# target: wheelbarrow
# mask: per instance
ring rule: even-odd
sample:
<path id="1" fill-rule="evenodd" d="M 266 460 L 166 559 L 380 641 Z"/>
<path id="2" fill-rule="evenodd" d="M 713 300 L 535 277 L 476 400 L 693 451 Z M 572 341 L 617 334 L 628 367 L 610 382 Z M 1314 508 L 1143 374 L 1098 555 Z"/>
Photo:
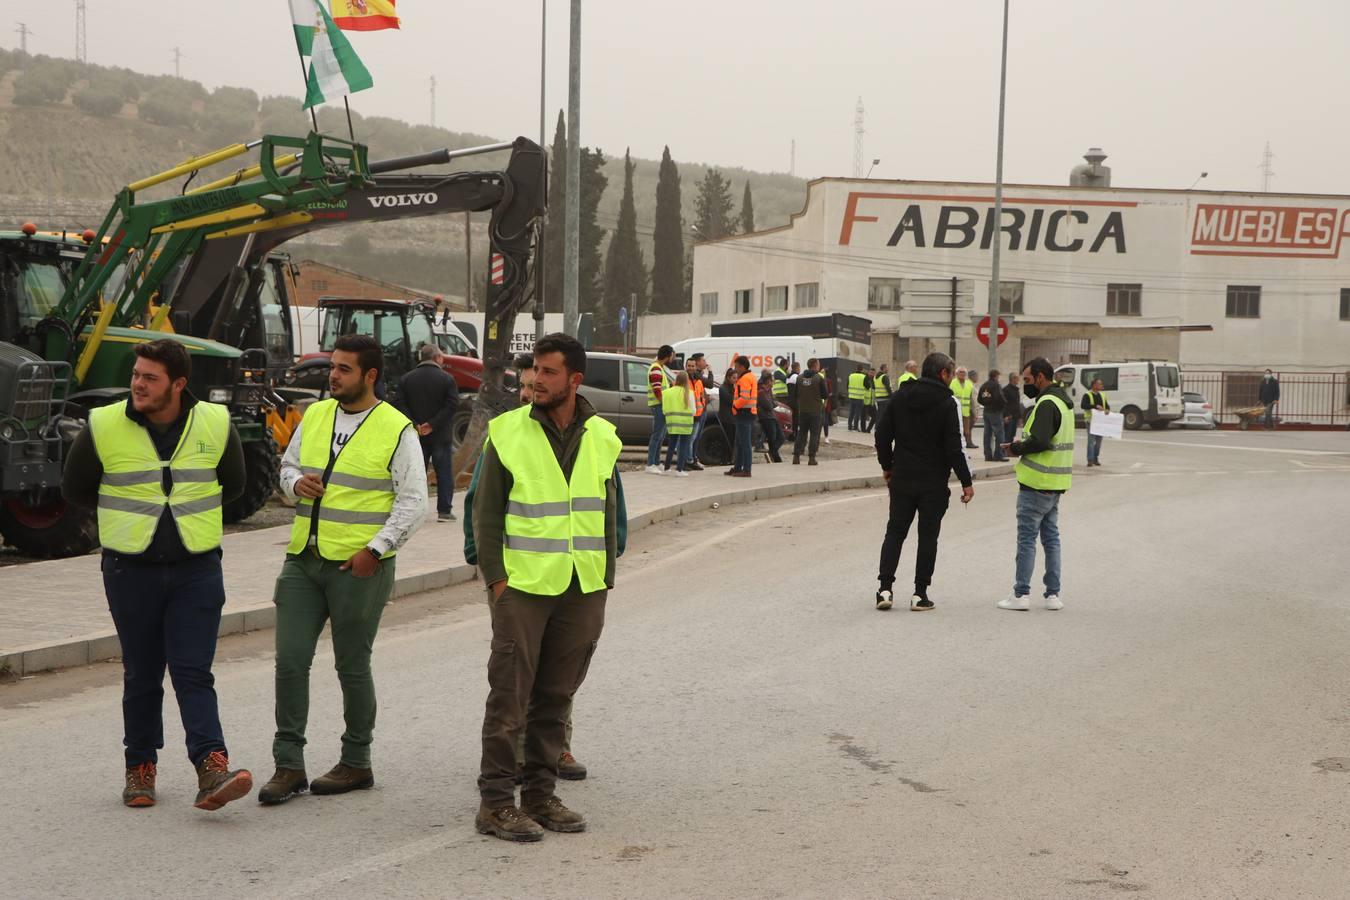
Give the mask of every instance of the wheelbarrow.
<path id="1" fill-rule="evenodd" d="M 1266 414 L 1266 407 L 1261 405 L 1233 410 L 1238 421 L 1237 426 L 1239 430 L 1247 430 L 1252 426 L 1261 424 Z M 1281 419 L 1277 416 L 1273 416 L 1272 422 L 1277 425 Z"/>

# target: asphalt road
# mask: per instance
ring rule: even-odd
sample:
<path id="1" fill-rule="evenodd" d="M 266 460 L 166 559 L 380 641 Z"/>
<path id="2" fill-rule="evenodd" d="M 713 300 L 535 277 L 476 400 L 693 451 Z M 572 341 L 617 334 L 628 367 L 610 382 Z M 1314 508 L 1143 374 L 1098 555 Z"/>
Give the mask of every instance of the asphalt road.
<path id="1" fill-rule="evenodd" d="M 1350 435 L 1164 433 L 1106 444 L 1103 469 L 1080 473 L 1063 507 L 1065 610 L 997 611 L 1012 578 L 1014 483 L 979 483 L 973 505 L 948 512 L 933 595 L 936 613 L 875 612 L 870 601 L 885 507 L 881 492 L 830 494 L 720 509 L 640 533 L 623 561 L 599 652 L 577 702 L 575 750 L 593 776 L 559 794 L 591 818 L 591 830 L 522 847 L 477 835 L 472 828 L 488 633 L 481 593 L 471 584 L 402 602 L 392 608 L 375 650 L 381 709 L 375 749 L 376 790 L 261 809 L 251 798 L 209 815 L 190 808 L 194 787 L 170 704 L 158 808 L 122 808 L 118 668 L 107 664 L 0 686 L 0 768 L 9 784 L 0 822 L 0 897 L 327 897 L 1102 897 L 1131 892 L 1160 897 L 1345 897 L 1350 831 L 1350 705 L 1347 701 L 1346 533 L 1350 531 Z M 265 633 L 223 642 L 217 680 L 233 756 L 263 780 L 270 774 L 271 664 Z M 340 703 L 328 653 L 315 666 L 309 769 L 316 775 L 336 760 Z"/>

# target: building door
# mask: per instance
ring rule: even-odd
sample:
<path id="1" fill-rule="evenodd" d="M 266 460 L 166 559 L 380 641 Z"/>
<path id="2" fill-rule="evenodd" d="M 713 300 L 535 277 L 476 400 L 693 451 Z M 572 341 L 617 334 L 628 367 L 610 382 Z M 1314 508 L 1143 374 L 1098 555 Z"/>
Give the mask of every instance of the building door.
<path id="1" fill-rule="evenodd" d="M 1045 357 L 1055 367 L 1072 364 L 1085 364 L 1090 362 L 1090 339 L 1082 338 L 1057 339 L 1043 338 L 1023 338 L 1021 342 L 1021 357 L 1023 365 L 1037 357 Z"/>

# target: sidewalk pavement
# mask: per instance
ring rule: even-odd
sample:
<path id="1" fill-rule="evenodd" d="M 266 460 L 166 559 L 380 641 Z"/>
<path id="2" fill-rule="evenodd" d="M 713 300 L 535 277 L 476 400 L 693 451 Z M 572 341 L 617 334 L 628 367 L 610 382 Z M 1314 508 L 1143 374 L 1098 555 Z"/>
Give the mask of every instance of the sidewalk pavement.
<path id="1" fill-rule="evenodd" d="M 99 553 L 77 558 L 22 564 L 0 569 L 0 667 L 21 676 L 48 669 L 80 665 L 120 656 L 120 646 L 105 602 Z M 727 479 L 715 468 L 680 479 L 632 471 L 623 475 L 630 535 L 640 529 L 712 507 L 808 493 L 878 487 L 884 483 L 873 457 L 824 462 L 816 467 L 755 463 L 751 481 Z M 221 635 L 268 628 L 274 624 L 273 586 L 289 536 L 289 525 L 225 535 L 224 543 L 224 575 L 227 598 L 220 629 Z M 475 579 L 476 570 L 463 559 L 462 508 L 457 504 L 458 521 L 438 524 L 433 513 L 397 556 L 395 598 Z M 1011 473 L 1011 465 L 971 461 L 978 479 Z M 872 435 L 848 434 L 840 427 L 840 437 L 851 443 L 870 443 Z"/>

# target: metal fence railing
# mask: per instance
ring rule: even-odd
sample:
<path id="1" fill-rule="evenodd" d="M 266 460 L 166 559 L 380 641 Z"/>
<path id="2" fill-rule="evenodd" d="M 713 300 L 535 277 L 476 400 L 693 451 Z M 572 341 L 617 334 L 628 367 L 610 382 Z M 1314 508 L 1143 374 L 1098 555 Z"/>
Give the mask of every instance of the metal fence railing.
<path id="1" fill-rule="evenodd" d="M 1280 400 L 1275 413 L 1283 424 L 1319 427 L 1342 428 L 1350 424 L 1350 373 L 1276 372 L 1280 385 Z M 1263 372 L 1182 369 L 1182 386 L 1184 391 L 1202 394 L 1212 405 L 1214 414 L 1220 425 L 1236 425 L 1238 411 L 1260 406 L 1259 393 Z"/>

